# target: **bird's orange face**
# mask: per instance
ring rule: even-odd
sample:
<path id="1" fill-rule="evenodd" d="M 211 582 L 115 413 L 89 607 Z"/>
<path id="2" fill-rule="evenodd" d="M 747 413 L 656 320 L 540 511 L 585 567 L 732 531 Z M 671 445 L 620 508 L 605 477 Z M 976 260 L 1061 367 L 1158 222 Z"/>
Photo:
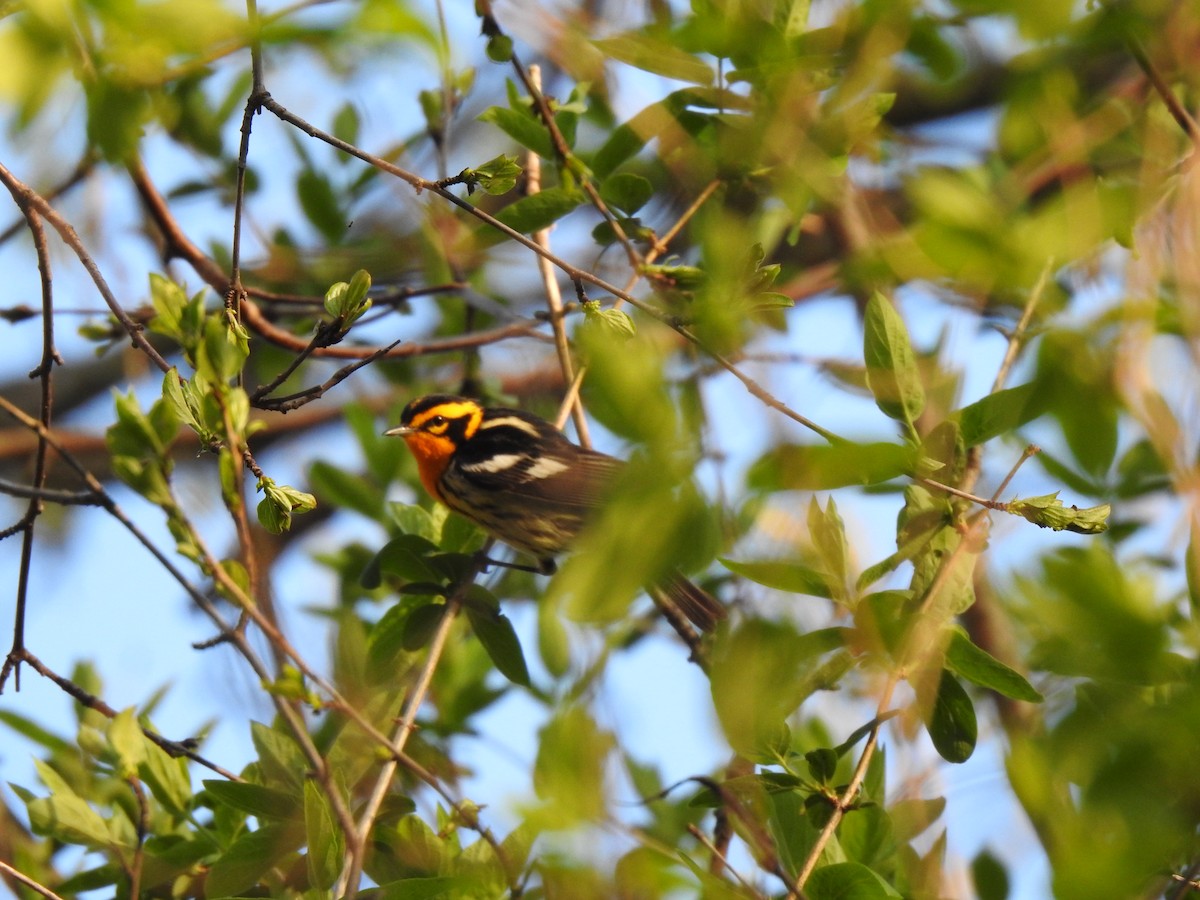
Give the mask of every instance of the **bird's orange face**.
<path id="1" fill-rule="evenodd" d="M 431 496 L 441 502 L 446 502 L 439 487 L 439 481 L 456 449 L 474 434 L 483 419 L 484 411 L 479 404 L 468 399 L 443 395 L 434 395 L 413 400 L 404 409 L 399 426 L 386 432 L 385 435 L 402 436 L 416 460 L 421 481 Z"/>

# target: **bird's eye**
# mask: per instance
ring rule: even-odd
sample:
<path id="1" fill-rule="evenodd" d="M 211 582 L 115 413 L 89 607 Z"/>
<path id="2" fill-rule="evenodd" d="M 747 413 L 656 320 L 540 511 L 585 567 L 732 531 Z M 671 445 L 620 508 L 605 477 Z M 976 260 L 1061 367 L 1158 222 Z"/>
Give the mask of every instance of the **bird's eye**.
<path id="1" fill-rule="evenodd" d="M 430 418 L 427 422 L 427 426 L 435 429 L 444 427 L 447 423 L 446 417 L 439 415 Z"/>

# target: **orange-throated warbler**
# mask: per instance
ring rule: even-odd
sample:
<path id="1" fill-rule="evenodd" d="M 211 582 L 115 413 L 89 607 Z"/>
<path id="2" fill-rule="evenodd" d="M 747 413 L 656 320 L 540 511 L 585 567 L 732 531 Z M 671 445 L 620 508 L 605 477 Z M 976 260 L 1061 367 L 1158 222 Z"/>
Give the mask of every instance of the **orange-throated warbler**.
<path id="1" fill-rule="evenodd" d="M 415 399 L 404 408 L 399 425 L 384 434 L 403 437 L 416 459 L 421 482 L 432 496 L 497 539 L 539 561 L 538 570 L 547 575 L 555 571 L 554 557 L 570 548 L 572 542 L 606 494 L 623 461 L 571 443 L 553 424 L 521 410 L 485 407 L 466 397 L 438 394 Z M 710 595 L 680 575 L 669 576 L 651 589 L 660 592 L 701 630 L 712 631 L 727 611 Z"/>

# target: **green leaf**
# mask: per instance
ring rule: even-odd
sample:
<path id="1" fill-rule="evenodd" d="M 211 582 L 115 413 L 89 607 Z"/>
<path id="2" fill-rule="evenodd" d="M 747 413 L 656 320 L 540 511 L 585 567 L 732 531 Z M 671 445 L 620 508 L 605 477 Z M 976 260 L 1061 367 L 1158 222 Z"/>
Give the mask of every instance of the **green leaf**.
<path id="1" fill-rule="evenodd" d="M 442 530 L 448 518 L 444 518 L 439 522 L 430 510 L 415 504 L 393 502 L 388 504 L 388 512 L 391 520 L 404 535 L 412 535 L 420 537 L 434 545 L 439 544 Z M 445 509 L 439 505 L 436 509 Z"/>
<path id="2" fill-rule="evenodd" d="M 398 658 L 405 648 L 404 639 L 412 606 L 406 603 L 391 606 L 371 629 L 368 636 L 368 672 L 374 675 L 381 675 L 394 672 Z"/>
<path id="3" fill-rule="evenodd" d="M 309 764 L 302 751 L 292 738 L 264 724 L 257 722 L 251 722 L 251 738 L 258 755 L 259 769 L 266 784 L 272 785 L 299 792 Z"/>
<path id="4" fill-rule="evenodd" d="M 835 775 L 839 757 L 837 753 L 831 748 L 816 748 L 805 753 L 805 758 L 812 776 L 819 784 L 828 784 Z"/>
<path id="5" fill-rule="evenodd" d="M 981 900 L 1005 900 L 1009 897 L 1010 885 L 1007 871 L 1003 863 L 986 848 L 976 856 L 971 865 L 971 873 L 977 897 Z"/>
<path id="6" fill-rule="evenodd" d="M 190 302 L 183 287 L 158 273 L 150 273 L 149 278 L 151 304 L 156 314 L 148 324 L 149 330 L 169 337 L 188 353 L 193 352 L 202 329 L 202 294 L 198 294 Z"/>
<path id="7" fill-rule="evenodd" d="M 470 183 L 478 184 L 487 194 L 495 196 L 506 194 L 514 188 L 523 171 L 516 158 L 502 154 L 477 167 L 469 170 Z"/>
<path id="8" fill-rule="evenodd" d="M 777 762 L 776 737 L 788 716 L 814 691 L 832 686 L 853 663 L 844 649 L 847 634 L 842 628 L 822 629 L 800 636 L 793 627 L 752 618 L 726 631 L 718 631 L 712 648 L 711 667 L 711 687 L 714 706 L 724 733 L 731 746 L 754 761 Z"/>
<path id="9" fill-rule="evenodd" d="M 592 159 L 591 167 L 597 179 L 605 179 L 620 165 L 635 155 L 645 146 L 647 137 L 630 124 L 622 124 L 614 129 Z M 655 104 L 652 109 L 661 113 L 660 104 Z"/>
<path id="10" fill-rule="evenodd" d="M 19 734 L 45 748 L 53 754 L 62 754 L 73 750 L 77 747 L 73 741 L 69 741 L 49 731 L 31 720 L 9 710 L 0 710 L 0 721 Z"/>
<path id="11" fill-rule="evenodd" d="M 248 356 L 248 345 L 237 329 L 223 316 L 210 316 L 205 320 L 203 340 L 198 349 L 196 364 L 197 374 L 212 385 L 225 385 L 240 374 Z"/>
<path id="12" fill-rule="evenodd" d="M 1042 702 L 1043 696 L 1020 674 L 993 657 L 973 643 L 961 628 L 953 627 L 945 658 L 946 666 L 960 676 L 977 685 L 994 691 L 1011 699 L 1029 702 Z"/>
<path id="13" fill-rule="evenodd" d="M 530 686 L 530 678 L 523 652 L 513 627 L 508 618 L 498 611 L 482 610 L 469 603 L 465 608 L 473 630 L 496 667 L 504 676 L 514 683 L 526 687 Z"/>
<path id="14" fill-rule="evenodd" d="M 465 876 L 431 876 L 429 877 L 413 877 L 387 883 L 370 894 L 371 900 L 453 900 L 453 898 L 470 896 L 478 886 L 477 882 Z"/>
<path id="15" fill-rule="evenodd" d="M 959 424 L 963 442 L 969 447 L 980 445 L 995 437 L 1009 433 L 1040 415 L 1045 407 L 1040 403 L 1036 385 L 1031 383 L 990 394 L 964 407 L 954 414 Z"/>
<path id="16" fill-rule="evenodd" d="M 370 309 L 372 302 L 367 295 L 371 285 L 371 277 L 369 273 L 361 269 L 356 271 L 349 282 L 337 282 L 330 286 L 324 297 L 324 308 L 329 315 L 340 322 L 343 331 Z"/>
<path id="17" fill-rule="evenodd" d="M 109 741 L 119 760 L 119 774 L 121 778 L 127 779 L 135 776 L 139 767 L 147 757 L 146 745 L 147 741 L 138 722 L 134 708 L 130 707 L 122 711 L 110 721 L 108 728 Z"/>
<path id="18" fill-rule="evenodd" d="M 637 331 L 636 326 L 632 318 L 622 310 L 612 308 L 602 309 L 598 301 L 586 301 L 583 306 L 585 317 L 580 336 L 583 341 L 593 340 L 602 341 L 608 340 L 625 341 L 635 336 Z"/>
<path id="19" fill-rule="evenodd" d="M 1107 530 L 1111 506 L 1107 504 L 1081 509 L 1073 505 L 1069 508 L 1064 507 L 1056 492 L 1050 495 L 1014 500 L 1004 505 L 1004 511 L 1019 516 L 1043 528 L 1050 528 L 1056 531 L 1065 530 L 1081 534 L 1099 534 Z"/>
<path id="20" fill-rule="evenodd" d="M 839 514 L 834 499 L 830 497 L 823 511 L 814 496 L 810 501 L 807 520 L 810 535 L 823 565 L 823 573 L 835 600 L 844 603 L 849 600 L 846 588 L 849 578 L 849 548 L 846 540 L 844 523 Z"/>
<path id="21" fill-rule="evenodd" d="M 926 725 L 935 748 L 944 760 L 953 763 L 963 763 L 972 755 L 977 739 L 977 720 L 972 702 L 968 694 L 948 670 L 942 669 L 936 696 L 929 710 Z"/>
<path id="22" fill-rule="evenodd" d="M 217 437 L 203 422 L 200 401 L 195 392 L 193 382 L 182 380 L 176 367 L 172 367 L 164 375 L 162 389 L 163 398 L 181 422 L 191 428 L 201 439 L 202 443 L 209 444 Z"/>
<path id="23" fill-rule="evenodd" d="M 775 561 L 740 562 L 719 557 L 719 562 L 731 571 L 758 584 L 786 592 L 815 596 L 830 599 L 832 595 L 829 585 L 824 575 L 811 568 L 798 563 Z"/>
<path id="24" fill-rule="evenodd" d="M 304 832 L 296 823 L 280 824 L 270 823 L 255 831 L 241 834 L 212 866 L 207 875 L 205 886 L 207 895 L 214 897 L 236 897 L 244 894 L 257 885 L 262 877 L 286 856 L 299 848 Z"/>
<path id="25" fill-rule="evenodd" d="M 769 491 L 784 490 L 828 490 L 840 487 L 873 485 L 888 481 L 910 472 L 914 464 L 914 451 L 906 446 L 884 442 L 866 444 L 838 441 L 830 444 L 816 445 L 791 444 L 773 448 L 753 463 L 747 474 L 748 485 L 755 490 Z"/>
<path id="26" fill-rule="evenodd" d="M 650 200 L 654 192 L 653 184 L 643 176 L 631 173 L 618 173 L 604 180 L 600 186 L 600 196 L 608 206 L 617 208 L 630 215 L 634 214 Z"/>
<path id="27" fill-rule="evenodd" d="M 356 107 L 351 102 L 344 102 L 333 118 L 332 131 L 334 135 L 347 142 L 353 144 L 357 142 L 359 134 L 361 121 Z"/>
<path id="28" fill-rule="evenodd" d="M 300 491 L 287 485 L 277 485 L 271 478 L 264 476 L 259 479 L 256 488 L 264 493 L 264 497 L 257 507 L 257 513 L 260 523 L 270 532 L 279 534 L 290 530 L 292 515 L 310 511 L 316 507 L 316 499 L 312 494 Z"/>
<path id="29" fill-rule="evenodd" d="M 505 63 L 511 60 L 513 55 L 513 42 L 510 37 L 501 33 L 490 35 L 487 43 L 486 50 L 487 56 L 492 62 Z"/>
<path id="30" fill-rule="evenodd" d="M 926 799 L 909 798 L 899 800 L 889 807 L 888 812 L 893 824 L 893 831 L 898 841 L 906 843 L 924 833 L 936 821 L 940 818 L 946 808 L 946 800 L 943 796 Z"/>
<path id="31" fill-rule="evenodd" d="M 538 796 L 544 800 L 555 823 L 560 825 L 602 819 L 606 808 L 605 771 L 607 758 L 614 744 L 613 735 L 599 728 L 585 707 L 571 705 L 561 709 L 541 730 L 533 774 L 533 783 Z"/>
<path id="32" fill-rule="evenodd" d="M 495 215 L 498 220 L 518 232 L 529 234 L 550 226 L 582 204 L 585 199 L 584 195 L 575 188 L 553 187 L 522 198 L 511 204 Z"/>
<path id="33" fill-rule="evenodd" d="M 105 848 L 113 843 L 113 836 L 103 818 L 82 798 L 69 785 L 54 769 L 40 760 L 34 759 L 34 764 L 42 781 L 51 792 L 50 796 L 42 798 L 34 797 L 26 800 L 26 807 L 31 827 L 36 834 L 46 835 L 67 843 L 80 845 L 93 849 Z"/>
<path id="34" fill-rule="evenodd" d="M 569 670 L 571 659 L 571 647 L 569 635 L 561 617 L 561 613 L 552 602 L 543 600 L 537 604 L 538 642 L 539 655 L 547 671 L 555 678 L 562 678 Z"/>
<path id="35" fill-rule="evenodd" d="M 494 124 L 511 137 L 521 146 L 536 153 L 546 159 L 553 159 L 555 155 L 552 141 L 549 132 L 539 117 L 528 106 L 521 106 L 517 108 L 492 106 L 478 116 L 479 121 Z"/>
<path id="36" fill-rule="evenodd" d="M 891 302 L 877 291 L 867 303 L 864 319 L 864 356 L 868 384 L 879 408 L 891 418 L 905 423 L 910 431 L 925 405 L 925 395 L 915 357 L 904 322 Z"/>
<path id="37" fill-rule="evenodd" d="M 855 862 L 842 862 L 817 868 L 805 886 L 805 896 L 811 900 L 885 900 L 902 897 L 870 868 Z"/>
<path id="38" fill-rule="evenodd" d="M 186 759 L 181 757 L 174 757 L 152 741 L 146 740 L 146 756 L 139 770 L 140 776 L 150 789 L 155 798 L 176 817 L 183 817 L 190 811 L 193 799 L 193 792 Z"/>
<path id="39" fill-rule="evenodd" d="M 297 178 L 296 189 L 301 208 L 305 216 L 324 238 L 331 243 L 338 243 L 345 236 L 346 222 L 335 189 L 327 176 L 311 168 L 305 168 Z"/>
<path id="40" fill-rule="evenodd" d="M 437 552 L 437 546 L 425 538 L 414 534 L 405 534 L 390 541 L 374 556 L 360 578 L 361 585 L 369 589 L 381 587 L 385 573 L 409 582 L 435 582 L 440 580 L 438 574 L 428 561 L 428 555 Z"/>
<path id="41" fill-rule="evenodd" d="M 310 780 L 305 782 L 304 795 L 305 823 L 307 850 L 306 859 L 310 885 L 322 890 L 329 890 L 337 879 L 341 869 L 345 850 L 343 834 L 331 810 L 329 802 L 318 785 Z"/>
<path id="42" fill-rule="evenodd" d="M 431 640 L 447 610 L 446 605 L 441 603 L 431 603 L 413 609 L 405 621 L 402 645 L 405 650 L 413 652 L 426 646 Z"/>
<path id="43" fill-rule="evenodd" d="M 660 39 L 641 31 L 637 31 L 591 42 L 599 51 L 609 57 L 639 69 L 673 79 L 707 85 L 714 81 L 714 73 L 710 65 L 682 50 L 674 43 L 666 39 Z"/>
<path id="44" fill-rule="evenodd" d="M 204 788 L 216 801 L 244 813 L 263 819 L 290 820 L 298 814 L 300 805 L 296 797 L 292 794 L 249 782 L 235 782 L 213 779 L 203 781 Z"/>
<path id="45" fill-rule="evenodd" d="M 382 517 L 384 508 L 384 498 L 378 486 L 364 478 L 332 465 L 326 462 L 318 460 L 309 468 L 309 481 L 314 490 L 333 506 L 351 509 L 377 521 Z"/>

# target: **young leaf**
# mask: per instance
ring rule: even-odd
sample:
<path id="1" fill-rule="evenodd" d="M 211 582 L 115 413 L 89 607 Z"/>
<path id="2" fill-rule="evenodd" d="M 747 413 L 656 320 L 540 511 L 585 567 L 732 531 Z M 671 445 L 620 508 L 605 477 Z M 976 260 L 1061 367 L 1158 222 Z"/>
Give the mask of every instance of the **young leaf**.
<path id="1" fill-rule="evenodd" d="M 130 707 L 122 711 L 108 724 L 108 739 L 119 760 L 119 776 L 126 779 L 136 776 L 138 768 L 145 760 L 147 755 L 146 748 L 147 741 L 137 720 L 134 708 Z"/>
<path id="2" fill-rule="evenodd" d="M 1073 505 L 1069 508 L 1064 507 L 1056 492 L 1052 494 L 1011 501 L 1005 505 L 1005 511 L 1020 516 L 1042 528 L 1050 528 L 1056 531 L 1065 530 L 1081 534 L 1098 534 L 1107 530 L 1111 506 L 1107 504 L 1081 509 Z"/>
<path id="3" fill-rule="evenodd" d="M 337 282 L 330 286 L 325 295 L 324 308 L 329 315 L 339 322 L 343 333 L 355 321 L 371 308 L 372 302 L 367 296 L 371 283 L 371 277 L 367 271 L 361 269 L 356 271 L 349 282 Z"/>
<path id="4" fill-rule="evenodd" d="M 839 602 L 845 603 L 848 599 L 846 587 L 849 580 L 849 552 L 844 525 L 833 498 L 829 498 L 824 511 L 814 496 L 810 501 L 807 519 L 810 534 L 823 565 L 823 570 L 833 598 Z"/>
<path id="5" fill-rule="evenodd" d="M 313 495 L 285 485 L 277 485 L 271 478 L 264 476 L 257 482 L 257 490 L 262 491 L 265 495 L 256 508 L 260 524 L 270 532 L 277 534 L 290 530 L 292 514 L 310 511 L 316 507 L 316 500 Z"/>
<path id="6" fill-rule="evenodd" d="M 877 292 L 868 300 L 864 321 L 864 358 L 867 369 L 867 381 L 878 407 L 891 418 L 903 422 L 911 428 L 925 406 L 925 395 L 915 357 L 904 322 L 891 302 Z"/>
<path id="7" fill-rule="evenodd" d="M 469 184 L 476 184 L 488 194 L 495 196 L 506 194 L 514 188 L 523 171 L 514 156 L 500 155 L 479 166 L 464 172 Z"/>
<path id="8" fill-rule="evenodd" d="M 155 798 L 177 818 L 183 818 L 190 810 L 194 799 L 191 781 L 188 774 L 186 758 L 173 757 L 152 741 L 146 740 L 146 758 L 139 768 L 139 776 L 150 789 Z"/>
<path id="9" fill-rule="evenodd" d="M 598 340 L 613 339 L 620 341 L 628 340 L 636 335 L 636 325 L 630 316 L 622 310 L 612 308 L 602 309 L 597 301 L 588 301 L 583 304 L 585 318 L 582 328 L 586 330 Z"/>

